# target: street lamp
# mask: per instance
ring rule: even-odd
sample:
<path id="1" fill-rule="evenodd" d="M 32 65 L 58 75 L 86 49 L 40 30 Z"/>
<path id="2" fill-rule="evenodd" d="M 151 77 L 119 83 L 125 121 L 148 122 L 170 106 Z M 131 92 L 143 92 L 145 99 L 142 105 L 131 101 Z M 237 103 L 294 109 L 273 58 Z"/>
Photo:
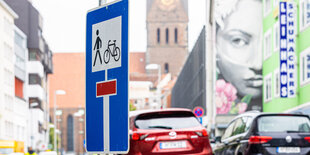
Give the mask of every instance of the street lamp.
<path id="1" fill-rule="evenodd" d="M 54 151 L 57 151 L 57 147 L 56 146 L 57 142 L 56 137 L 56 130 L 57 126 L 56 121 L 56 113 L 57 115 L 56 111 L 57 107 L 56 106 L 56 96 L 59 95 L 64 95 L 67 93 L 63 90 L 56 90 L 54 93 Z"/>
<path id="2" fill-rule="evenodd" d="M 160 95 L 161 97 L 160 93 L 161 93 L 159 88 L 159 84 L 161 79 L 161 66 L 158 64 L 149 64 L 144 68 L 147 70 L 158 70 L 158 75 L 157 86 L 158 100 L 158 104 L 161 105 L 161 100 Z"/>

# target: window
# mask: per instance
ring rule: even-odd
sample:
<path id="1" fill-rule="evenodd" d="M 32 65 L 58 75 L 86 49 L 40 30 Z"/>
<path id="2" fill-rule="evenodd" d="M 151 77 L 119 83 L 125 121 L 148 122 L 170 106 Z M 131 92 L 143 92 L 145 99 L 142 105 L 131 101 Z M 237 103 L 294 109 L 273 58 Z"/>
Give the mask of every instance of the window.
<path id="1" fill-rule="evenodd" d="M 29 98 L 29 108 L 38 108 L 42 109 L 42 108 L 41 104 L 42 106 L 41 101 L 39 98 Z"/>
<path id="2" fill-rule="evenodd" d="M 24 94 L 23 96 L 24 93 L 23 91 L 24 89 L 24 82 L 21 80 L 15 77 L 15 96 L 20 98 L 24 98 Z"/>
<path id="3" fill-rule="evenodd" d="M 170 43 L 169 42 L 169 30 L 170 29 L 166 28 L 166 44 Z"/>
<path id="4" fill-rule="evenodd" d="M 42 80 L 38 74 L 29 74 L 29 83 L 30 85 L 37 84 L 41 85 L 42 84 Z"/>
<path id="5" fill-rule="evenodd" d="M 25 47 L 25 42 L 27 40 L 23 37 L 17 32 L 15 32 L 15 44 L 22 48 Z"/>
<path id="6" fill-rule="evenodd" d="M 13 56 L 13 50 L 11 46 L 5 43 L 4 44 L 4 53 L 5 59 L 12 63 L 13 63 L 13 58 L 14 54 Z"/>
<path id="7" fill-rule="evenodd" d="M 272 91 L 272 80 L 271 82 L 272 78 L 272 74 L 269 74 L 265 76 L 264 79 L 264 96 L 265 102 L 270 101 L 272 97 L 271 93 Z"/>
<path id="8" fill-rule="evenodd" d="M 142 129 L 148 130 L 161 129 L 178 129 L 191 128 L 196 127 L 200 125 L 197 119 L 192 113 L 184 112 L 174 112 L 172 113 L 157 113 L 143 114 L 138 116 L 135 120 L 135 124 L 137 128 Z"/>
<path id="9" fill-rule="evenodd" d="M 13 34 L 13 24 L 9 21 L 10 20 L 4 17 L 4 26 L 3 24 L 4 28 L 4 32 L 10 36 L 14 35 Z"/>
<path id="10" fill-rule="evenodd" d="M 310 131 L 310 122 L 308 118 L 303 116 L 263 116 L 258 119 L 258 132 L 276 132 L 303 133 L 309 133 Z"/>
<path id="11" fill-rule="evenodd" d="M 302 52 L 300 55 L 300 61 L 301 59 L 300 66 L 300 77 L 301 85 L 303 85 L 309 82 L 310 80 L 310 48 L 306 49 L 308 50 Z"/>
<path id="12" fill-rule="evenodd" d="M 70 151 L 74 151 L 74 124 L 73 120 L 74 122 L 72 115 L 68 115 L 67 120 L 67 149 L 68 153 Z"/>
<path id="13" fill-rule="evenodd" d="M 300 15 L 300 30 L 303 30 L 310 25 L 310 0 L 300 0 L 300 13 L 299 11 Z"/>
<path id="14" fill-rule="evenodd" d="M 274 26 L 274 34 L 273 32 L 274 36 L 274 39 L 273 37 L 274 43 L 274 51 L 278 51 L 279 49 L 279 45 L 280 35 L 279 26 L 279 22 L 276 22 Z"/>
<path id="15" fill-rule="evenodd" d="M 232 122 L 227 128 L 224 133 L 222 137 L 222 140 L 226 139 L 232 136 L 232 133 L 234 128 L 235 122 Z"/>
<path id="16" fill-rule="evenodd" d="M 233 136 L 244 133 L 245 132 L 246 124 L 246 117 L 242 118 L 240 118 L 236 120 L 236 121 L 232 135 Z"/>
<path id="17" fill-rule="evenodd" d="M 169 64 L 167 63 L 165 63 L 165 73 L 169 73 Z"/>
<path id="18" fill-rule="evenodd" d="M 44 130 L 43 127 L 42 123 L 38 122 L 38 132 L 42 134 Z"/>
<path id="19" fill-rule="evenodd" d="M 29 60 L 32 61 L 40 61 L 41 60 L 41 56 L 39 52 L 40 51 L 30 50 L 29 55 Z"/>
<path id="20" fill-rule="evenodd" d="M 267 16 L 271 11 L 271 0 L 264 0 L 264 15 Z"/>
<path id="21" fill-rule="evenodd" d="M 5 121 L 5 133 L 7 137 L 12 138 L 13 138 L 13 131 L 14 131 L 13 127 L 13 123 L 8 121 Z"/>
<path id="22" fill-rule="evenodd" d="M 13 101 L 13 97 L 7 94 L 4 94 L 4 97 L 5 109 L 9 111 L 13 111 L 13 107 L 14 109 L 13 105 L 14 105 Z"/>
<path id="23" fill-rule="evenodd" d="M 272 53 L 271 52 L 271 31 L 269 30 L 265 33 L 264 40 L 264 58 L 266 59 L 270 57 Z"/>
<path id="24" fill-rule="evenodd" d="M 280 95 L 280 77 L 279 68 L 275 70 L 274 73 L 274 97 L 279 97 Z"/>
<path id="25" fill-rule="evenodd" d="M 15 55 L 16 60 L 15 65 L 16 66 L 20 69 L 23 69 L 21 70 L 25 71 L 25 66 L 26 66 L 24 58 L 19 56 L 20 55 Z"/>
<path id="26" fill-rule="evenodd" d="M 160 29 L 158 27 L 157 32 L 157 43 L 160 43 Z"/>
<path id="27" fill-rule="evenodd" d="M 247 132 L 250 128 L 253 121 L 253 117 L 247 117 L 246 124 L 245 132 L 246 130 Z"/>
<path id="28" fill-rule="evenodd" d="M 4 83 L 9 86 L 13 86 L 14 84 L 14 76 L 12 72 L 5 68 L 4 71 Z"/>
<path id="29" fill-rule="evenodd" d="M 175 33 L 174 31 L 175 35 L 174 38 L 175 36 L 175 43 L 178 43 L 178 30 L 179 29 L 175 28 Z"/>

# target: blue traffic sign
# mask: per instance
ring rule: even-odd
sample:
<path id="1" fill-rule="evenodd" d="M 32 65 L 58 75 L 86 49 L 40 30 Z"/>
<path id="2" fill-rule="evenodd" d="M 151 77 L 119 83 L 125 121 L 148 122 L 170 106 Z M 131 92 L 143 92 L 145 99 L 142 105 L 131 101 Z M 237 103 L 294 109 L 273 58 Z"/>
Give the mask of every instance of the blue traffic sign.
<path id="1" fill-rule="evenodd" d="M 129 109 L 128 102 L 128 20 L 128 0 L 119 0 L 88 11 L 87 15 L 86 36 L 86 120 L 86 150 L 90 153 L 127 153 L 129 149 L 129 134 L 128 113 Z"/>

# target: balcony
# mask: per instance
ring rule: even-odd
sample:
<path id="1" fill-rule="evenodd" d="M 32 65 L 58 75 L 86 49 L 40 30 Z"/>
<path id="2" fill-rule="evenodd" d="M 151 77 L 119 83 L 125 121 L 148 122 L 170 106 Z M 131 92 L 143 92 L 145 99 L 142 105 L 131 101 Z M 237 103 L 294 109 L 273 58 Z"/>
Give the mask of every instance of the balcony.
<path id="1" fill-rule="evenodd" d="M 43 88 L 39 85 L 29 85 L 28 88 L 27 93 L 28 91 L 28 97 L 31 98 L 37 98 L 42 101 L 43 100 L 45 99 L 44 93 L 45 95 Z"/>
<path id="2" fill-rule="evenodd" d="M 45 76 L 44 75 L 44 68 L 41 62 L 39 61 L 29 61 L 27 66 L 29 74 L 37 74 L 41 77 Z"/>

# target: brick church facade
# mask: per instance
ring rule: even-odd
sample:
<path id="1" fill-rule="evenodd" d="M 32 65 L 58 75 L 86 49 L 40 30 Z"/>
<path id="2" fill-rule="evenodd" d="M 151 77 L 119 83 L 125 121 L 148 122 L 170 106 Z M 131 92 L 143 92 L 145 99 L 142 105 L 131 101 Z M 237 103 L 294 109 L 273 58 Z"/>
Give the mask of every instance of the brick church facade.
<path id="1" fill-rule="evenodd" d="M 161 70 L 162 74 L 171 72 L 172 76 L 177 76 L 181 70 L 186 59 L 188 54 L 188 0 L 147 0 L 147 13 L 146 17 L 147 27 L 147 43 L 146 64 L 158 64 L 161 66 Z"/>

